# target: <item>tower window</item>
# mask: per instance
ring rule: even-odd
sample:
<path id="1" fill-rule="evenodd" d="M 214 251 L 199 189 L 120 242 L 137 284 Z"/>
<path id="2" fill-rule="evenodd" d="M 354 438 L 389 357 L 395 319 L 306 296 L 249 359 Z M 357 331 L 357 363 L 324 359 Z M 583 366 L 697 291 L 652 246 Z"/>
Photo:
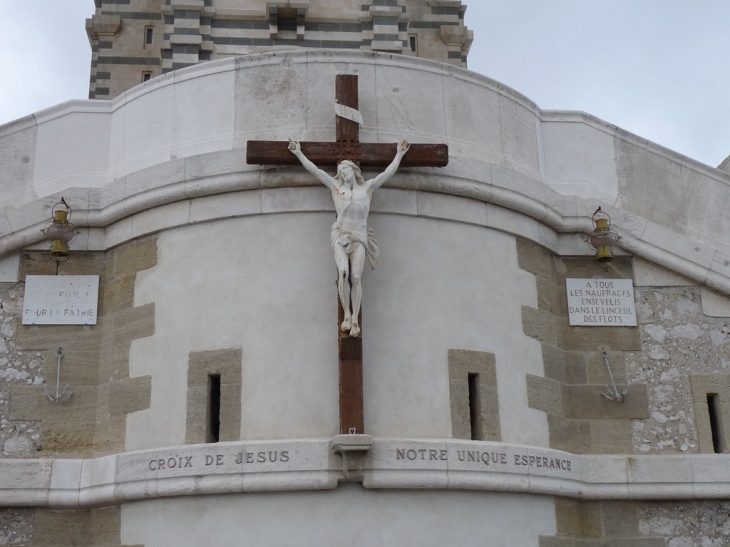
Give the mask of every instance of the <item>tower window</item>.
<path id="1" fill-rule="evenodd" d="M 412 52 L 417 53 L 417 38 L 415 35 L 411 35 L 410 37 L 409 35 L 409 40 L 410 48 Z"/>
<path id="2" fill-rule="evenodd" d="M 145 46 L 153 44 L 154 36 L 154 27 L 152 26 L 146 26 L 145 29 L 144 38 L 144 42 Z"/>
<path id="3" fill-rule="evenodd" d="M 151 79 L 152 75 L 153 74 L 149 71 L 143 71 L 142 74 L 142 82 L 145 82 Z"/>

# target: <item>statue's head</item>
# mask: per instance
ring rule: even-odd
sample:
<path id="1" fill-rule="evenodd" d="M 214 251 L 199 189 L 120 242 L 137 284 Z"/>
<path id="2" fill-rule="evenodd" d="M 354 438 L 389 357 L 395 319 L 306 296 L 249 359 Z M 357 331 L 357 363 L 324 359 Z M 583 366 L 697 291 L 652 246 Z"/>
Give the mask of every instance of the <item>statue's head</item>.
<path id="1" fill-rule="evenodd" d="M 358 185 L 362 185 L 365 182 L 360 169 L 356 164 L 351 161 L 347 160 L 343 160 L 338 164 L 337 173 L 334 178 L 338 180 L 340 184 L 344 184 L 346 181 L 346 176 L 347 168 L 349 168 L 354 176 L 355 180 Z"/>

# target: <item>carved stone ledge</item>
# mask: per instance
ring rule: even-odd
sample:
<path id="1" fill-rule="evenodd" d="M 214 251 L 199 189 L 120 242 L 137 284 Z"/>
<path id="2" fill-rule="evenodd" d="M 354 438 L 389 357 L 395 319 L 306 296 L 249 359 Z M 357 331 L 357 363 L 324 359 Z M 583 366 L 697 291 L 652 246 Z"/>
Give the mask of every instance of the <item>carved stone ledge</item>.
<path id="1" fill-rule="evenodd" d="M 373 437 L 369 435 L 359 434 L 344 434 L 335 436 L 332 444 L 334 453 L 339 454 L 342 458 L 343 466 L 342 471 L 347 482 L 362 482 L 362 457 L 371 449 L 373 442 Z"/>

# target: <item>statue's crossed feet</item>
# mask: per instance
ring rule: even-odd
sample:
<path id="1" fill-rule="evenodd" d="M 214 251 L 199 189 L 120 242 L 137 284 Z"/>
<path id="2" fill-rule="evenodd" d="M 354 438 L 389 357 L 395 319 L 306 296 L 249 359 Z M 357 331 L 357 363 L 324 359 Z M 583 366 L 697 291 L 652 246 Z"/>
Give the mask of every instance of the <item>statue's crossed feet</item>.
<path id="1" fill-rule="evenodd" d="M 348 332 L 351 330 L 352 326 L 351 316 L 347 315 L 346 315 L 340 327 L 342 332 Z"/>
<path id="2" fill-rule="evenodd" d="M 359 325 L 357 321 L 352 321 L 351 316 L 346 316 L 340 327 L 342 332 L 346 332 L 350 334 L 350 336 L 354 337 L 358 337 L 360 334 L 360 330 Z"/>

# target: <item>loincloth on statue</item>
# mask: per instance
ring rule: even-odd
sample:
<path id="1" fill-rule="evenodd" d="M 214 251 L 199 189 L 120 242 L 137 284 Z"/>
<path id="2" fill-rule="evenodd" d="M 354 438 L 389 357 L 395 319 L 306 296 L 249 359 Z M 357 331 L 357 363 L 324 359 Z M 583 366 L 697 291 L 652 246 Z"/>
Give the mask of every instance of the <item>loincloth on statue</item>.
<path id="1" fill-rule="evenodd" d="M 354 251 L 356 242 L 363 245 L 372 270 L 378 265 L 379 251 L 377 242 L 374 238 L 374 233 L 372 229 L 368 229 L 366 235 L 360 232 L 342 229 L 337 223 L 332 225 L 331 238 L 331 242 L 332 246 L 338 245 L 342 247 L 348 255 Z"/>

